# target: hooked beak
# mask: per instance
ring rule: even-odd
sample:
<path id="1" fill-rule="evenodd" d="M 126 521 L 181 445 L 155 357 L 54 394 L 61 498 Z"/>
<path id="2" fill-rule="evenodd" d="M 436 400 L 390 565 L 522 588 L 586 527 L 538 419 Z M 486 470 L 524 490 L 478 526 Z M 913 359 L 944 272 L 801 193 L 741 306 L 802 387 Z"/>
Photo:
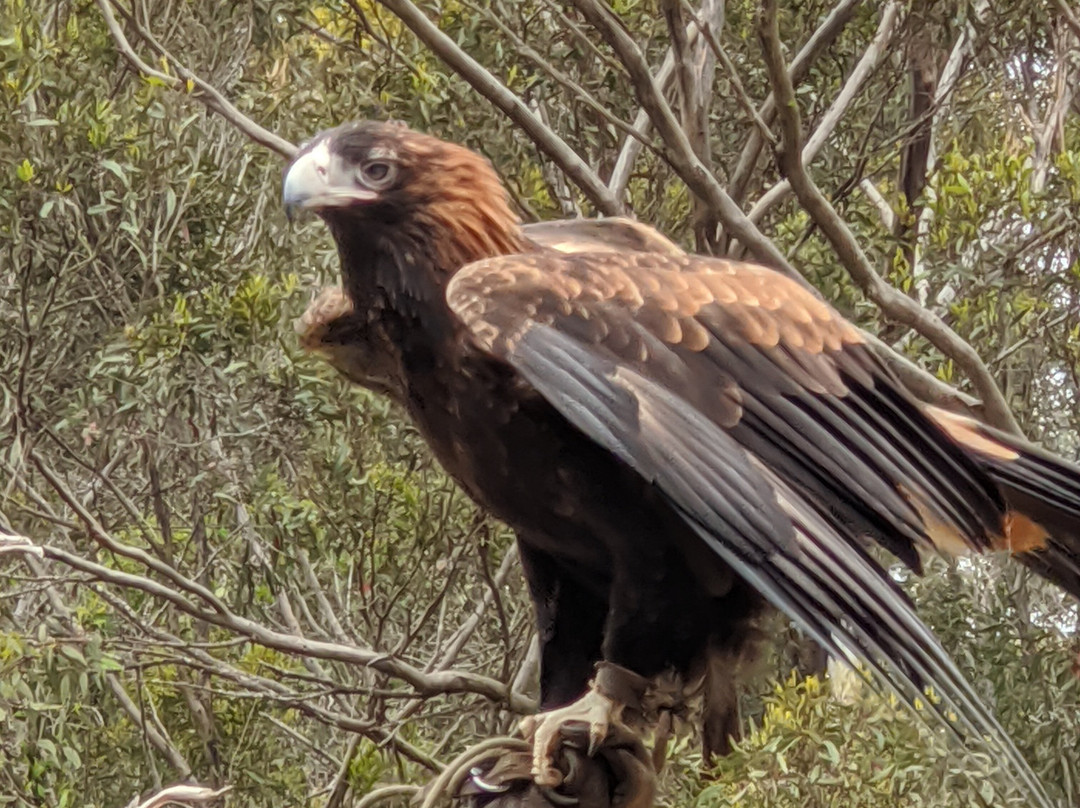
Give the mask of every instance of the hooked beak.
<path id="1" fill-rule="evenodd" d="M 332 153 L 325 139 L 296 158 L 286 171 L 283 183 L 283 201 L 286 214 L 291 222 L 302 209 L 319 211 L 331 208 L 342 208 L 369 203 L 377 198 L 377 194 L 370 190 L 358 187 L 340 156 Z"/>

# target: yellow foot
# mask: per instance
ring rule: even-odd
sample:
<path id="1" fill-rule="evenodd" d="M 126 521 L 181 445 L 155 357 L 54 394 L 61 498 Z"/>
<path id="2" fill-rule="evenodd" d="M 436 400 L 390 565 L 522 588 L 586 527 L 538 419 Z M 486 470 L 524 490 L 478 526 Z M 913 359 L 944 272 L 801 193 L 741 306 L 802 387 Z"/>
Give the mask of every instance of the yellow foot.
<path id="1" fill-rule="evenodd" d="M 620 721 L 623 706 L 591 688 L 584 696 L 567 706 L 527 717 L 520 722 L 519 727 L 526 739 L 533 742 L 533 762 L 532 773 L 535 781 L 539 786 L 555 787 L 561 784 L 564 775 L 553 765 L 553 757 L 561 742 L 560 727 L 573 722 L 585 722 L 589 728 L 589 746 L 588 753 L 591 757 L 608 736 L 612 723 Z"/>

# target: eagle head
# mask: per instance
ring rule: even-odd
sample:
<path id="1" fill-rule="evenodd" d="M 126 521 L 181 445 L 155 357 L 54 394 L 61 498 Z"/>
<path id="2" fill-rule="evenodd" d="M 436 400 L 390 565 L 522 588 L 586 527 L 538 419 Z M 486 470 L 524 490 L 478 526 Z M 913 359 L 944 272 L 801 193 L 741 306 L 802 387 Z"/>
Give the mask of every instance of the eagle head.
<path id="1" fill-rule="evenodd" d="M 337 239 L 362 232 L 366 238 L 422 237 L 425 241 L 441 243 L 445 260 L 458 265 L 444 269 L 456 269 L 466 262 L 517 251 L 521 243 L 519 220 L 510 207 L 496 172 L 485 158 L 465 148 L 413 130 L 398 122 L 351 122 L 319 134 L 305 144 L 284 173 L 283 201 L 290 216 L 301 210 L 313 211 L 326 221 Z"/>

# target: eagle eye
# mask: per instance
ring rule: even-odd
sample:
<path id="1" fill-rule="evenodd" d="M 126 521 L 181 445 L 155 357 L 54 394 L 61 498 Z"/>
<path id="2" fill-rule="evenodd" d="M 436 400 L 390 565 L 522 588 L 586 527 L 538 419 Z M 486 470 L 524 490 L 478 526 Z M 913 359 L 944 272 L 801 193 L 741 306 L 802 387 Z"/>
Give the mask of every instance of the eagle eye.
<path id="1" fill-rule="evenodd" d="M 396 174 L 396 165 L 388 160 L 374 159 L 363 162 L 359 169 L 359 178 L 364 185 L 376 190 L 385 188 L 394 181 Z"/>

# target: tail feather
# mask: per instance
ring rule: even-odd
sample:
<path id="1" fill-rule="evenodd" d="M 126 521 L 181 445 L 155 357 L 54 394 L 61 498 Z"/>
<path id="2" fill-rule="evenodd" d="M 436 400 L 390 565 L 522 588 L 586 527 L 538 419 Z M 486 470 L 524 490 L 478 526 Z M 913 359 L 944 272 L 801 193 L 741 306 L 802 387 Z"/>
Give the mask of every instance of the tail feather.
<path id="1" fill-rule="evenodd" d="M 1080 598 L 1080 468 L 1016 441 L 1015 446 L 1020 455 L 1015 461 L 1007 462 L 989 460 L 985 470 L 999 487 L 1011 508 L 1044 529 L 1044 541 L 1029 549 L 1021 542 L 1012 542 L 1016 558 L 1041 576 L 1060 586 L 1075 597 Z"/>
<path id="2" fill-rule="evenodd" d="M 1080 599 L 1080 467 L 1026 442 L 969 418 L 929 407 L 929 414 L 958 443 L 968 449 L 970 456 L 997 485 L 1010 509 L 1005 518 L 1002 549 L 1010 550 L 1016 559 L 1074 596 Z"/>

